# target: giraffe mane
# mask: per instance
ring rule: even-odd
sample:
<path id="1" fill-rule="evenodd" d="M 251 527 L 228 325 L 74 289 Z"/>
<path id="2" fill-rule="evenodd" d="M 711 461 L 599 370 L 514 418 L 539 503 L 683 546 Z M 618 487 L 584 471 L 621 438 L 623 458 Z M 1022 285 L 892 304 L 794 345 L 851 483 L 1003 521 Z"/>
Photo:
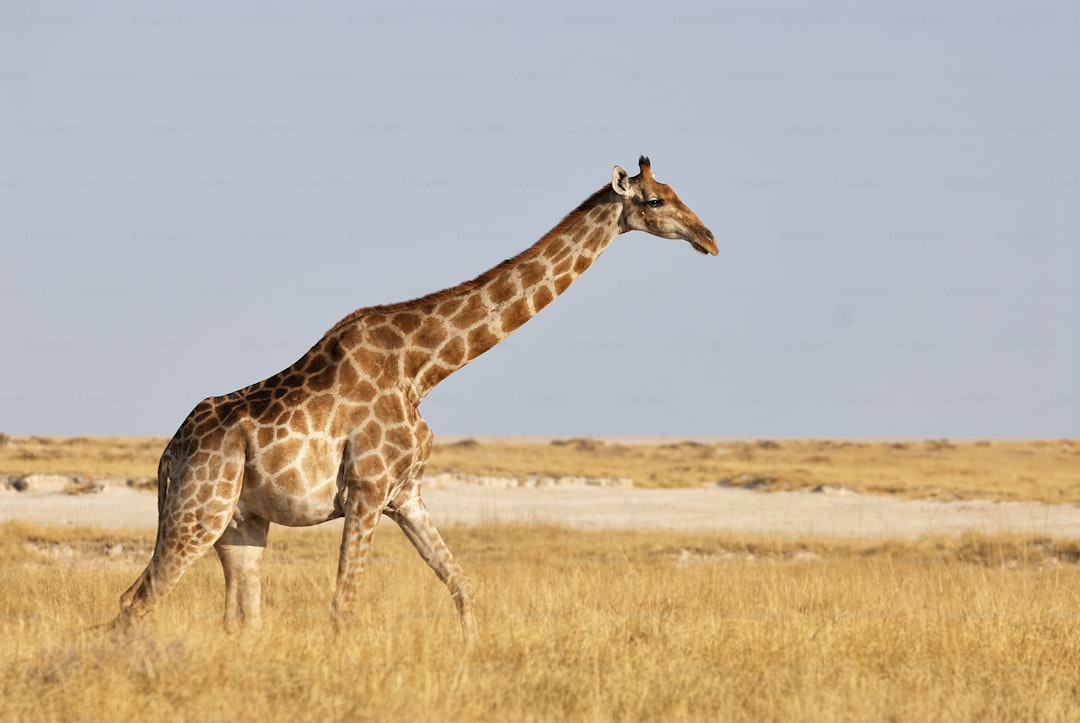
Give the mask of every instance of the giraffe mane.
<path id="1" fill-rule="evenodd" d="M 567 215 L 552 229 L 531 246 L 515 256 L 507 259 L 476 277 L 454 286 L 406 301 L 366 307 L 357 310 L 345 317 L 332 327 L 328 333 L 333 332 L 365 316 L 401 312 L 432 305 L 460 294 L 468 292 L 486 283 L 511 266 L 535 256 L 539 253 L 548 239 L 561 234 L 569 227 L 575 223 L 589 210 L 600 203 L 611 191 L 610 185 L 606 185 L 593 194 Z"/>

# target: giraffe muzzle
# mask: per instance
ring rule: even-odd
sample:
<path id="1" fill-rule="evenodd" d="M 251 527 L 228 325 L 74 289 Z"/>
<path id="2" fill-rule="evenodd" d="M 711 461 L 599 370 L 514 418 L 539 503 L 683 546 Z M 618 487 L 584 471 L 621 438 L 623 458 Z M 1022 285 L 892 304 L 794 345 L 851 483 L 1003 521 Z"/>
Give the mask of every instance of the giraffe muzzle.
<path id="1" fill-rule="evenodd" d="M 704 227 L 702 227 L 689 239 L 692 246 L 701 253 L 714 256 L 718 255 L 718 248 L 714 237 L 711 231 Z"/>

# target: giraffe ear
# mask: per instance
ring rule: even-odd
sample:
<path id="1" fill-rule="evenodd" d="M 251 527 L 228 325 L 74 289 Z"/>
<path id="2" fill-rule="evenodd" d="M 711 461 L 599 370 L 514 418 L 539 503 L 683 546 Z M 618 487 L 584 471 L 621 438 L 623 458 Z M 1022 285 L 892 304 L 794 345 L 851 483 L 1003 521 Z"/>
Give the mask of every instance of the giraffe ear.
<path id="1" fill-rule="evenodd" d="M 624 169 L 619 166 L 615 166 L 613 170 L 612 183 L 612 187 L 615 192 L 624 197 L 631 197 L 632 191 L 629 182 L 628 174 Z"/>

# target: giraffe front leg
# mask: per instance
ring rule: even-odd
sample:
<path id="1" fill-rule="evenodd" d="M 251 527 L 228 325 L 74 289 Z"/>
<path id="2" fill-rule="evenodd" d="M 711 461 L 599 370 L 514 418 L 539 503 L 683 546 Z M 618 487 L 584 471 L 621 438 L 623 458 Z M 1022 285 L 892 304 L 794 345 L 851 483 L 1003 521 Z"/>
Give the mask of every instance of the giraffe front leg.
<path id="1" fill-rule="evenodd" d="M 344 506 L 344 526 L 333 606 L 334 629 L 339 633 L 344 631 L 354 614 L 356 598 L 366 559 L 382 510 L 381 498 L 366 486 L 359 485 L 349 489 Z"/>
<path id="2" fill-rule="evenodd" d="M 215 547 L 223 568 L 226 586 L 226 601 L 224 617 L 224 625 L 227 632 L 231 633 L 242 627 L 257 631 L 261 628 L 261 576 L 260 571 L 261 559 L 265 549 L 269 521 L 259 517 L 251 517 L 242 521 L 234 521 L 217 542 Z"/>
<path id="3" fill-rule="evenodd" d="M 396 500 L 386 512 L 398 525 L 423 558 L 442 581 L 446 584 L 459 613 L 467 649 L 473 648 L 477 636 L 473 608 L 475 604 L 475 597 L 471 584 L 439 533 L 415 485 L 403 495 L 403 500 Z"/>

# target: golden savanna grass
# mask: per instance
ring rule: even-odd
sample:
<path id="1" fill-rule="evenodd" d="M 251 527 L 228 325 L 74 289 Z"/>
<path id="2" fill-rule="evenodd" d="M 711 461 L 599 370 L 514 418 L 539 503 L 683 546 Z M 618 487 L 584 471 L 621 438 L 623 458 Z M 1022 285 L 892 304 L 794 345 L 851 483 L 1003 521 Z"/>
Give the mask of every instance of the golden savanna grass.
<path id="1" fill-rule="evenodd" d="M 478 590 L 481 640 L 467 656 L 450 596 L 393 525 L 378 531 L 362 586 L 362 607 L 354 626 L 335 637 L 330 620 L 340 525 L 298 530 L 274 527 L 264 565 L 264 632 L 228 638 L 220 627 L 225 585 L 213 554 L 196 564 L 148 622 L 125 635 L 91 629 L 115 615 L 119 595 L 146 566 L 154 532 L 30 526 L 0 524 L 0 621 L 0 720 L 198 720 L 449 720 L 1053 720 L 1074 718 L 1080 706 L 1080 543 L 1006 535 L 875 541 L 661 532 L 588 532 L 540 526 L 483 526 L 442 531 Z M 1076 442 L 847 442 L 808 440 L 697 442 L 646 445 L 580 440 L 545 442 L 468 440 L 437 445 L 429 471 L 631 477 L 640 486 L 690 486 L 726 479 L 778 489 L 837 484 L 875 493 L 1071 502 L 1080 499 Z M 164 439 L 52 439 L 12 437 L 0 443 L 0 473 L 58 472 L 97 477 L 152 477 Z"/>
<path id="2" fill-rule="evenodd" d="M 448 471 L 520 476 L 535 474 L 630 478 L 639 487 L 688 487 L 728 480 L 736 484 L 752 483 L 769 490 L 810 488 L 820 485 L 843 485 L 862 492 L 920 497 L 948 497 L 1065 502 L 1080 502 L 1080 440 L 968 441 L 929 440 L 907 441 L 768 440 L 633 444 L 582 439 L 540 441 L 512 440 L 437 442 L 428 465 L 428 474 Z M 159 456 L 167 440 L 160 438 L 65 438 L 9 437 L 0 446 L 0 473 L 77 473 L 92 477 L 153 478 Z"/>
<path id="3" fill-rule="evenodd" d="M 646 532 L 617 534 L 538 527 L 486 527 L 446 530 L 446 538 L 478 586 L 481 638 L 473 654 L 466 655 L 450 597 L 394 527 L 379 530 L 363 585 L 362 608 L 354 627 L 335 638 L 329 618 L 338 537 L 330 527 L 305 530 L 273 529 L 265 565 L 265 630 L 260 635 L 227 637 L 220 629 L 223 583 L 213 555 L 197 563 L 147 624 L 126 635 L 88 630 L 114 614 L 118 595 L 140 572 L 150 551 L 148 532 L 113 532 L 0 525 L 0 557 L 6 577 L 0 596 L 4 633 L 0 642 L 0 718 L 7 720 L 277 720 L 374 719 L 447 720 L 878 720 L 1065 719 L 1080 711 L 1079 546 L 1021 538 L 967 538 L 867 543 Z"/>

